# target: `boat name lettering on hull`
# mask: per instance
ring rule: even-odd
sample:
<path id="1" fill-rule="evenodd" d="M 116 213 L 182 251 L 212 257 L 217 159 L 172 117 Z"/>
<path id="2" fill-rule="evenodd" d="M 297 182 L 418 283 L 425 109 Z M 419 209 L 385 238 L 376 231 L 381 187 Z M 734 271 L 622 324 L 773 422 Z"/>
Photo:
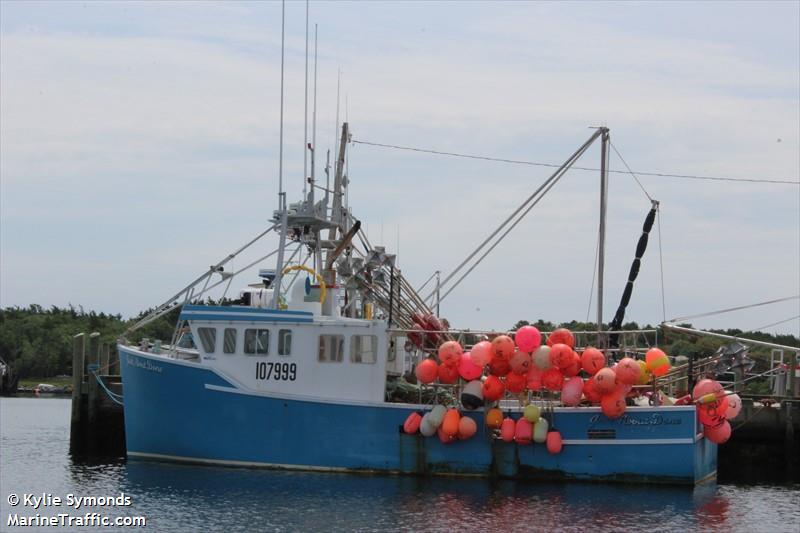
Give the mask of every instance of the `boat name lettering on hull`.
<path id="1" fill-rule="evenodd" d="M 654 413 L 648 416 L 636 416 L 626 414 L 615 420 L 615 422 L 630 426 L 651 426 L 674 425 L 679 425 L 682 423 L 681 419 L 675 418 L 667 418 L 658 413 Z M 590 421 L 592 425 L 601 420 L 601 415 L 597 414 L 592 417 Z M 610 420 L 603 416 L 602 419 L 604 422 Z"/>
<path id="2" fill-rule="evenodd" d="M 161 373 L 163 369 L 161 366 L 153 363 L 149 360 L 146 359 L 144 360 L 128 355 L 126 358 L 127 365 L 131 366 L 144 369 L 152 372 Z"/>

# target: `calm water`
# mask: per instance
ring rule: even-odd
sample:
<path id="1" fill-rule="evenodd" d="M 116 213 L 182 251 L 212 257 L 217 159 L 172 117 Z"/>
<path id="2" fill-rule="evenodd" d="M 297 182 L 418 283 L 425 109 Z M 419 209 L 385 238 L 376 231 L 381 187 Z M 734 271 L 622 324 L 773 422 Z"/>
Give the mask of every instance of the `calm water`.
<path id="1" fill-rule="evenodd" d="M 146 516 L 147 527 L 124 529 L 154 532 L 171 531 L 350 531 L 354 530 L 515 531 L 549 530 L 572 531 L 700 531 L 800 532 L 800 485 L 719 485 L 697 489 L 589 484 L 548 484 L 501 481 L 300 473 L 172 465 L 144 462 L 89 464 L 74 462 L 68 455 L 70 401 L 64 399 L 0 398 L 0 531 L 56 531 L 64 529 L 8 527 L 9 514 L 52 516 L 69 511 L 64 506 L 36 509 L 8 505 L 9 494 L 50 493 L 65 499 L 69 493 L 79 496 L 117 496 L 120 492 L 131 497 L 130 507 L 92 507 L 70 513 L 79 516 L 95 511 L 108 516 Z M 100 528 L 84 527 L 75 531 L 94 531 Z"/>

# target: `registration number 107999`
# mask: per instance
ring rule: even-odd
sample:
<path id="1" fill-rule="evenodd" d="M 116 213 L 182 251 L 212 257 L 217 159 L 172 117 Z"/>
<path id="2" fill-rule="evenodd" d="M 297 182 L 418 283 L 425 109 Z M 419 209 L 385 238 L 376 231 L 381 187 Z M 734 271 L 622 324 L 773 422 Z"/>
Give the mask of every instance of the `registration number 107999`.
<path id="1" fill-rule="evenodd" d="M 256 380 L 262 380 L 285 381 L 296 381 L 297 372 L 296 363 L 264 362 L 256 362 Z"/>

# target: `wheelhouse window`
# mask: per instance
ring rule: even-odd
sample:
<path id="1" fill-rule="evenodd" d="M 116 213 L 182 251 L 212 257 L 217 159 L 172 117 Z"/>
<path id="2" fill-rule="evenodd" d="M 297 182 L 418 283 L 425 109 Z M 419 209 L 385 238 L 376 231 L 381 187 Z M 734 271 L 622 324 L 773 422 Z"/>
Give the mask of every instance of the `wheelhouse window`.
<path id="1" fill-rule="evenodd" d="M 291 355 L 291 351 L 292 331 L 287 329 L 280 329 L 278 339 L 278 355 L 283 356 L 287 356 Z"/>
<path id="2" fill-rule="evenodd" d="M 202 327 L 197 329 L 203 348 L 205 352 L 210 354 L 215 352 L 216 338 L 216 328 Z"/>
<path id="3" fill-rule="evenodd" d="M 223 352 L 226 354 L 232 354 L 236 352 L 237 329 L 233 328 L 225 328 L 224 332 L 223 341 Z"/>
<path id="4" fill-rule="evenodd" d="M 350 359 L 352 363 L 374 364 L 377 359 L 377 337 L 373 335 L 352 335 L 350 341 Z"/>
<path id="5" fill-rule="evenodd" d="M 245 329 L 245 340 L 244 353 L 250 355 L 267 355 L 269 351 L 269 330 L 265 329 Z"/>
<path id="6" fill-rule="evenodd" d="M 319 335 L 319 347 L 318 360 L 321 362 L 340 362 L 343 360 L 344 344 L 344 335 Z"/>

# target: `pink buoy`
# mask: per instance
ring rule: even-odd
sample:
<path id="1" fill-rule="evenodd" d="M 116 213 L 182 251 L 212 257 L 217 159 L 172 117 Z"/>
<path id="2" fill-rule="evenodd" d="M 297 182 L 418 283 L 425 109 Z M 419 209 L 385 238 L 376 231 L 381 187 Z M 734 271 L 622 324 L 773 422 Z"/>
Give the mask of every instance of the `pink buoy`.
<path id="1" fill-rule="evenodd" d="M 638 383 L 641 373 L 641 369 L 637 361 L 629 357 L 622 358 L 617 365 L 615 371 L 618 382 L 627 385 L 633 385 Z"/>
<path id="2" fill-rule="evenodd" d="M 526 386 L 528 390 L 533 391 L 537 391 L 541 390 L 542 384 L 542 376 L 543 372 L 537 366 L 532 366 L 527 375 L 527 381 Z"/>
<path id="3" fill-rule="evenodd" d="M 560 453 L 563 447 L 563 440 L 561 434 L 557 430 L 552 430 L 547 433 L 546 443 L 547 449 L 549 453 L 554 455 Z"/>
<path id="4" fill-rule="evenodd" d="M 537 349 L 541 344 L 541 333 L 535 326 L 526 325 L 517 330 L 514 340 L 521 351 L 530 353 Z"/>
<path id="5" fill-rule="evenodd" d="M 477 431 L 477 425 L 475 421 L 471 418 L 466 416 L 462 416 L 459 422 L 458 435 L 458 440 L 466 440 L 472 437 Z"/>
<path id="6" fill-rule="evenodd" d="M 694 387 L 692 391 L 692 398 L 695 400 L 699 400 L 705 396 L 713 393 L 717 398 L 721 398 L 724 394 L 724 389 L 720 383 L 712 379 L 701 379 Z"/>
<path id="7" fill-rule="evenodd" d="M 561 392 L 561 400 L 564 405 L 569 406 L 577 406 L 581 401 L 584 383 L 582 379 L 578 377 L 571 377 L 568 381 L 564 382 Z"/>
<path id="8" fill-rule="evenodd" d="M 728 405 L 723 406 L 719 400 L 714 402 L 706 403 L 697 405 L 698 416 L 701 423 L 705 426 L 715 428 L 721 425 L 726 421 L 725 416 Z"/>
<path id="9" fill-rule="evenodd" d="M 506 335 L 500 335 L 492 340 L 492 345 L 494 349 L 494 358 L 497 358 L 509 361 L 515 352 L 515 345 L 512 339 Z"/>
<path id="10" fill-rule="evenodd" d="M 489 364 L 493 358 L 493 354 L 494 350 L 491 343 L 487 341 L 482 341 L 476 344 L 475 344 L 470 352 L 470 356 L 474 364 L 482 368 Z"/>
<path id="11" fill-rule="evenodd" d="M 581 356 L 581 362 L 583 370 L 591 376 L 595 375 L 598 371 L 606 366 L 606 361 L 605 357 L 601 351 L 593 347 L 588 347 L 583 352 Z"/>
<path id="12" fill-rule="evenodd" d="M 429 384 L 436 380 L 438 373 L 438 364 L 432 359 L 425 359 L 418 364 L 415 370 L 415 375 L 420 382 L 424 384 Z"/>
<path id="13" fill-rule="evenodd" d="M 742 407 L 742 403 L 741 399 L 738 394 L 732 394 L 727 396 L 728 406 L 725 415 L 726 419 L 731 420 L 735 418 L 740 412 Z"/>
<path id="14" fill-rule="evenodd" d="M 531 366 L 531 359 L 530 354 L 523 351 L 517 351 L 512 357 L 509 362 L 512 372 L 519 374 L 527 374 L 527 373 Z"/>
<path id="15" fill-rule="evenodd" d="M 599 371 L 594 375 L 595 387 L 600 394 L 605 395 L 614 391 L 616 387 L 616 374 L 611 368 L 605 367 Z"/>
<path id="16" fill-rule="evenodd" d="M 503 421 L 500 430 L 501 439 L 506 442 L 513 442 L 515 433 L 515 423 L 513 419 L 506 417 Z"/>
<path id="17" fill-rule="evenodd" d="M 458 365 L 461 359 L 461 355 L 463 354 L 463 350 L 460 344 L 456 341 L 446 341 L 438 348 L 438 356 L 441 363 L 446 365 L 453 366 Z"/>
<path id="18" fill-rule="evenodd" d="M 531 444 L 533 437 L 533 424 L 523 417 L 516 421 L 515 428 L 514 441 L 518 444 L 523 445 L 527 445 Z"/>
<path id="19" fill-rule="evenodd" d="M 728 441 L 731 435 L 732 431 L 730 424 L 726 419 L 721 424 L 715 427 L 704 427 L 704 435 L 712 442 L 716 444 L 723 444 Z"/>
<path id="20" fill-rule="evenodd" d="M 512 372 L 508 374 L 507 373 L 505 385 L 507 390 L 512 393 L 521 393 L 525 389 L 527 382 L 527 374 L 519 374 Z"/>
<path id="21" fill-rule="evenodd" d="M 412 412 L 407 418 L 404 423 L 403 426 L 404 433 L 409 434 L 415 434 L 418 432 L 422 418 L 422 416 L 417 412 Z"/>
<path id="22" fill-rule="evenodd" d="M 471 381 L 479 378 L 482 374 L 483 368 L 475 364 L 474 363 L 469 352 L 462 354 L 460 360 L 458 367 L 458 373 L 465 381 Z"/>

